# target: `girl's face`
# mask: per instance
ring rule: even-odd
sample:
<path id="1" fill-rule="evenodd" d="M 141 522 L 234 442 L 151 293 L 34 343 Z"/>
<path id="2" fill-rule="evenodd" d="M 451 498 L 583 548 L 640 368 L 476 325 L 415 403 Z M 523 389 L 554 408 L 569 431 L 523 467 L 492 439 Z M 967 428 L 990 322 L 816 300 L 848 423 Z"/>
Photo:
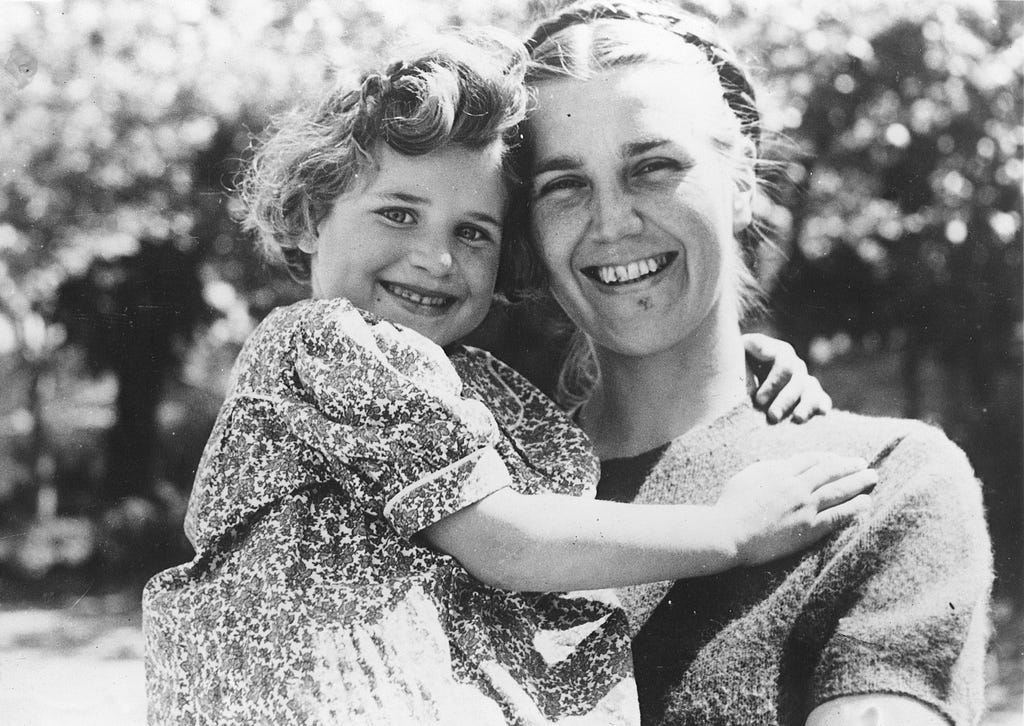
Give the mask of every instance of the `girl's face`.
<path id="1" fill-rule="evenodd" d="M 497 274 L 503 221 L 508 196 L 501 172 L 501 148 L 497 145 L 482 151 L 451 145 L 421 156 L 405 156 L 383 145 L 374 155 L 379 167 L 336 200 L 328 216 L 320 223 L 311 254 L 311 278 L 314 297 L 345 297 L 355 305 L 385 319 L 409 327 L 443 346 L 462 338 L 480 324 L 490 308 Z"/>
<path id="2" fill-rule="evenodd" d="M 645 355 L 667 349 L 687 338 L 734 287 L 734 233 L 750 219 L 750 193 L 740 190 L 720 151 L 713 145 L 701 99 L 707 96 L 706 84 L 695 88 L 678 65 L 646 64 L 610 70 L 588 80 L 564 79 L 542 82 L 538 88 L 538 106 L 530 119 L 535 155 L 531 194 L 533 234 L 547 269 L 553 294 L 574 322 L 592 337 L 596 345 L 627 355 Z"/>

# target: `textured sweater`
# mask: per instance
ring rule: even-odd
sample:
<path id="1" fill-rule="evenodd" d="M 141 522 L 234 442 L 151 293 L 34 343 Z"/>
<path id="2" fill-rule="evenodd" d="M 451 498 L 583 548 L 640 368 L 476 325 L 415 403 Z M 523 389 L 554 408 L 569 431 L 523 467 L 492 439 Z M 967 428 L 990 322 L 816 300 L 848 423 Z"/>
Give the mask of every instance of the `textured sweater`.
<path id="1" fill-rule="evenodd" d="M 634 641 L 634 662 L 644 724 L 781 724 L 801 726 L 812 709 L 835 697 L 868 693 L 900 694 L 926 703 L 956 725 L 977 723 L 983 707 L 983 662 L 988 633 L 988 601 L 992 576 L 990 547 L 983 515 L 980 488 L 963 453 L 937 429 L 919 422 L 835 412 L 799 426 L 787 422 L 772 426 L 747 404 L 708 425 L 692 430 L 666 446 L 635 458 L 605 461 L 598 497 L 622 501 L 709 504 L 717 499 L 721 485 L 746 464 L 805 451 L 827 451 L 864 457 L 879 471 L 871 508 L 853 523 L 805 553 L 763 567 L 741 568 L 711 577 L 631 588 L 621 594 L 635 622 L 651 615 Z"/>

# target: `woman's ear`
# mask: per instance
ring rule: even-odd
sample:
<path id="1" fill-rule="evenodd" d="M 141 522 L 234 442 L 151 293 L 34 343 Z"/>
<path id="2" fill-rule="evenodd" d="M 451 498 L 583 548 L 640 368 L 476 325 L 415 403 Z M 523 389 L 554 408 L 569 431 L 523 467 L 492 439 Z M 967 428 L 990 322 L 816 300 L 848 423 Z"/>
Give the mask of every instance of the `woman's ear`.
<path id="1" fill-rule="evenodd" d="M 738 234 L 752 223 L 752 212 L 754 192 L 756 187 L 756 177 L 755 168 L 756 150 L 752 141 L 748 137 L 743 137 L 739 151 L 734 179 L 733 216 L 733 228 L 734 234 Z"/>
<path id="2" fill-rule="evenodd" d="M 300 239 L 297 244 L 298 249 L 303 252 L 310 255 L 315 254 L 317 250 L 318 234 L 318 229 L 316 233 L 303 235 Z"/>

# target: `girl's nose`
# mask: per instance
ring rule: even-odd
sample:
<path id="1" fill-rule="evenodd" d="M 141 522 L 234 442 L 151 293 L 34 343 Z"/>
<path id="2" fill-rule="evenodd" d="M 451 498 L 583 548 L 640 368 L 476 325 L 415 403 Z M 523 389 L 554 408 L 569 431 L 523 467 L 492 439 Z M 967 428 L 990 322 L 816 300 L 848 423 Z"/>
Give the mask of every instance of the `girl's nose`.
<path id="1" fill-rule="evenodd" d="M 607 189 L 593 194 L 591 205 L 590 231 L 597 242 L 612 242 L 640 234 L 642 230 L 642 221 L 634 206 L 632 197 L 620 189 Z"/>
<path id="2" fill-rule="evenodd" d="M 436 235 L 438 236 L 425 236 L 414 243 L 409 253 L 409 260 L 412 265 L 421 269 L 434 276 L 443 277 L 451 271 L 453 264 L 453 259 L 450 249 L 450 242 L 446 236 Z"/>

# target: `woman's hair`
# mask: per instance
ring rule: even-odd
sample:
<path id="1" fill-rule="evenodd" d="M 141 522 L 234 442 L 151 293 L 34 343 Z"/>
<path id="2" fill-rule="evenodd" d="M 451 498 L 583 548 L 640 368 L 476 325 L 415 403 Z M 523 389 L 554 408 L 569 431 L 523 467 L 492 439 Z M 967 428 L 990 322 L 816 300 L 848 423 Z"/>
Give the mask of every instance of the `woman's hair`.
<path id="1" fill-rule="evenodd" d="M 607 70 L 649 63 L 679 65 L 690 90 L 694 87 L 712 97 L 712 102 L 694 104 L 701 109 L 704 125 L 729 170 L 736 169 L 735 184 L 749 185 L 748 177 L 739 170 L 749 169 L 752 160 L 759 181 L 757 192 L 763 192 L 766 164 L 759 157 L 762 129 L 755 93 L 748 73 L 710 18 L 670 6 L 649 2 L 587 0 L 571 4 L 539 23 L 526 43 L 531 56 L 527 77 L 528 86 L 565 78 L 586 80 Z M 751 313 L 760 307 L 761 289 L 753 275 L 766 226 L 756 216 L 751 225 L 737 235 L 737 298 L 741 314 Z M 579 402 L 594 383 L 597 371 L 589 338 L 578 333 L 573 343 L 560 380 L 560 393 L 566 403 Z M 532 147 L 527 125 L 525 147 Z"/>
<path id="2" fill-rule="evenodd" d="M 499 142 L 503 147 L 502 173 L 511 192 L 518 186 L 517 155 L 510 153 L 520 140 L 519 126 L 525 115 L 528 95 L 523 81 L 527 57 L 521 43 L 497 31 L 476 31 L 472 40 L 459 36 L 448 37 L 436 49 L 389 63 L 381 69 L 365 72 L 357 83 L 333 87 L 313 107 L 297 109 L 275 119 L 243 175 L 238 189 L 245 208 L 242 227 L 256 234 L 260 247 L 272 259 L 283 261 L 294 278 L 306 282 L 310 273 L 310 257 L 299 245 L 317 237 L 317 228 L 337 198 L 350 189 L 360 174 L 374 166 L 374 152 L 381 143 L 406 156 L 420 156 L 452 144 L 480 150 Z M 500 289 L 511 284 L 512 253 L 503 242 L 498 282 Z"/>

